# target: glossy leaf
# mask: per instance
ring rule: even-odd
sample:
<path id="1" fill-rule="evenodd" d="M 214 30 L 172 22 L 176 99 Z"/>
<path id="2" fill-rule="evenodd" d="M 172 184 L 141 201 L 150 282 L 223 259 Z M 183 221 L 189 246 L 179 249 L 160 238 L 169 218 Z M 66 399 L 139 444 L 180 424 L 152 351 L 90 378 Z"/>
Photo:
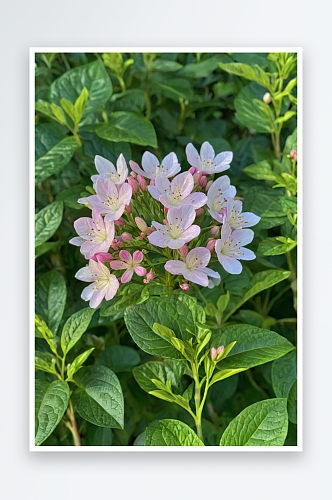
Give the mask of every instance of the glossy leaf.
<path id="1" fill-rule="evenodd" d="M 62 220 L 63 208 L 63 202 L 56 201 L 48 205 L 38 212 L 35 216 L 35 247 L 36 247 L 44 243 L 51 238 L 58 228 Z"/>
<path id="2" fill-rule="evenodd" d="M 271 120 L 258 104 L 255 99 L 259 100 L 261 103 L 265 91 L 255 83 L 251 83 L 242 89 L 235 99 L 234 103 L 236 112 L 236 116 L 241 123 L 246 127 L 254 129 L 258 132 L 266 133 L 266 132 L 270 133 L 272 130 Z"/>
<path id="3" fill-rule="evenodd" d="M 140 362 L 140 357 L 137 351 L 131 347 L 119 345 L 108 346 L 104 351 L 103 350 L 100 354 L 98 358 L 98 364 L 105 366 L 110 369 L 116 373 L 121 372 L 128 372 Z"/>
<path id="4" fill-rule="evenodd" d="M 167 419 L 159 421 L 157 428 L 146 428 L 145 446 L 205 446 L 202 442 L 190 427 L 182 422 L 177 420 Z"/>
<path id="5" fill-rule="evenodd" d="M 35 184 L 40 183 L 49 177 L 59 172 L 68 164 L 79 145 L 77 141 L 74 137 L 66 137 L 58 143 L 43 156 L 38 159 L 35 164 Z"/>
<path id="6" fill-rule="evenodd" d="M 71 379 L 76 372 L 81 368 L 83 364 L 92 352 L 93 352 L 94 348 L 91 348 L 75 358 L 75 360 L 71 363 L 67 365 L 67 379 Z"/>
<path id="7" fill-rule="evenodd" d="M 167 381 L 171 381 L 171 387 L 178 388 L 180 381 L 186 370 L 185 365 L 179 361 L 171 360 L 166 360 L 162 362 L 151 361 L 137 367 L 133 368 L 133 374 L 137 382 L 143 390 L 149 393 L 156 390 L 156 386 L 152 381 L 153 379 L 158 380 L 165 385 Z"/>
<path id="8" fill-rule="evenodd" d="M 62 275 L 54 270 L 46 273 L 36 282 L 35 293 L 35 305 L 37 314 L 40 314 L 45 320 L 53 334 L 56 334 L 63 314 L 67 295 L 66 283 Z"/>
<path id="9" fill-rule="evenodd" d="M 66 322 L 63 328 L 61 338 L 61 347 L 64 353 L 68 353 L 72 347 L 76 344 L 88 327 L 95 310 L 96 309 L 87 308 L 79 311 L 73 314 Z"/>

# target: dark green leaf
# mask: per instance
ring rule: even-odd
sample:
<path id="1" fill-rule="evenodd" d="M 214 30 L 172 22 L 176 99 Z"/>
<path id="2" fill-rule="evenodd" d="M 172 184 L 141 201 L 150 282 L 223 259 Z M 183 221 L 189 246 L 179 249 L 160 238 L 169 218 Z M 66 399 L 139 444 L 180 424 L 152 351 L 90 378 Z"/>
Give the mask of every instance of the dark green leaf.
<path id="1" fill-rule="evenodd" d="M 71 348 L 76 344 L 88 327 L 95 311 L 95 309 L 85 308 L 73 314 L 66 322 L 63 328 L 61 339 L 61 347 L 64 353 L 68 353 Z"/>
<path id="2" fill-rule="evenodd" d="M 263 103 L 263 97 L 265 90 L 256 83 L 253 82 L 242 89 L 235 99 L 234 103 L 236 112 L 236 116 L 241 123 L 246 127 L 254 129 L 258 132 L 266 133 L 272 131 L 271 121 L 266 113 L 260 107 L 255 100 L 256 99 Z"/>
<path id="3" fill-rule="evenodd" d="M 43 156 L 39 157 L 35 164 L 35 184 L 40 183 L 52 175 L 59 172 L 68 164 L 74 153 L 79 146 L 77 140 L 73 137 L 66 137 L 58 143 Z"/>
<path id="4" fill-rule="evenodd" d="M 59 226 L 62 220 L 63 208 L 63 203 L 56 201 L 49 205 L 48 205 L 35 215 L 35 245 L 36 247 L 46 242 L 55 233 Z"/>
<path id="5" fill-rule="evenodd" d="M 190 427 L 182 422 L 177 420 L 167 419 L 159 421 L 157 428 L 146 428 L 145 446 L 205 446 L 202 442 Z"/>
<path id="6" fill-rule="evenodd" d="M 102 351 L 98 358 L 98 364 L 105 366 L 110 369 L 116 373 L 121 372 L 126 372 L 131 371 L 132 368 L 139 364 L 140 358 L 138 352 L 134 349 L 130 347 L 126 346 L 116 345 L 107 347 L 104 351 Z"/>
<path id="7" fill-rule="evenodd" d="M 44 318 L 53 334 L 57 332 L 63 313 L 66 301 L 67 291 L 65 281 L 62 275 L 54 270 L 43 275 L 36 283 L 35 293 L 36 295 L 35 302 L 36 312 Z"/>

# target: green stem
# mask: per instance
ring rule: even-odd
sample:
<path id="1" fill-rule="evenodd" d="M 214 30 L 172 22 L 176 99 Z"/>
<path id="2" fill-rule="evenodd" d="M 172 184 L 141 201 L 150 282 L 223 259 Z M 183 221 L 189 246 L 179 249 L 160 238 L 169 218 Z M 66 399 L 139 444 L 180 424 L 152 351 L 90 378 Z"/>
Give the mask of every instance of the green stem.
<path id="1" fill-rule="evenodd" d="M 198 371 L 195 362 L 191 363 L 192 368 L 192 372 L 195 383 L 195 407 L 196 411 L 195 422 L 197 430 L 197 434 L 200 439 L 204 442 L 203 437 L 202 427 L 201 420 L 201 402 L 200 385 Z"/>
<path id="2" fill-rule="evenodd" d="M 67 412 L 67 416 L 71 423 L 67 422 L 66 424 L 72 434 L 74 442 L 74 446 L 81 446 L 81 441 L 80 436 L 77 425 L 74 408 L 73 407 L 71 399 L 69 401 L 69 406 Z"/>
<path id="3" fill-rule="evenodd" d="M 266 308 L 266 314 L 268 315 L 273 306 L 278 299 L 286 292 L 290 289 L 291 285 L 292 284 L 289 284 L 281 290 L 275 297 L 273 297 Z"/>
<path id="4" fill-rule="evenodd" d="M 204 303 L 205 301 L 205 304 L 208 304 L 208 302 L 202 294 L 199 288 L 195 283 L 194 286 L 194 287 L 201 298 Z"/>

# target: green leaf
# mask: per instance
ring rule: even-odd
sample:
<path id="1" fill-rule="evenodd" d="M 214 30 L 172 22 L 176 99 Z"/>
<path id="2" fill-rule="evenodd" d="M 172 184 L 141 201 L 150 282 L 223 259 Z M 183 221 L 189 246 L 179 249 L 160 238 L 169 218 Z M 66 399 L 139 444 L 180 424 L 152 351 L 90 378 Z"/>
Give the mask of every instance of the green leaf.
<path id="1" fill-rule="evenodd" d="M 60 105 L 61 98 L 65 98 L 74 104 L 81 94 L 85 86 L 88 92 L 88 98 L 82 114 L 83 118 L 95 111 L 108 101 L 112 93 L 112 83 L 101 60 L 98 60 L 93 62 L 68 71 L 54 81 L 51 86 L 50 91 L 50 98 L 51 102 Z"/>
<path id="2" fill-rule="evenodd" d="M 75 358 L 75 360 L 67 365 L 67 379 L 71 379 L 76 372 L 81 368 L 83 364 L 95 348 L 91 348 Z"/>
<path id="3" fill-rule="evenodd" d="M 219 67 L 219 64 L 223 62 L 226 63 L 231 61 L 231 58 L 226 54 L 217 54 L 201 62 L 188 64 L 181 70 L 180 70 L 178 74 L 189 78 L 204 78 L 208 76 Z"/>
<path id="4" fill-rule="evenodd" d="M 113 316 L 117 313 L 125 310 L 137 304 L 143 303 L 148 297 L 147 291 L 145 287 L 138 284 L 128 284 L 120 289 L 120 292 L 112 300 L 108 301 L 104 301 L 101 306 L 100 312 L 100 316 L 103 317 Z"/>
<path id="5" fill-rule="evenodd" d="M 251 80 L 256 82 L 265 88 L 269 90 L 271 89 L 270 78 L 257 64 L 255 69 L 251 66 L 247 64 L 241 63 L 230 63 L 228 64 L 220 64 L 219 66 L 225 71 L 230 74 L 246 78 L 246 79 Z"/>
<path id="6" fill-rule="evenodd" d="M 53 334 L 56 334 L 64 311 L 67 294 L 66 284 L 63 276 L 54 270 L 53 270 L 45 274 L 36 282 L 35 293 L 35 305 L 37 314 L 41 315 L 45 320 Z"/>
<path id="7" fill-rule="evenodd" d="M 297 354 L 295 350 L 276 360 L 272 364 L 271 376 L 272 378 L 272 384 L 276 397 L 281 398 L 288 398 L 288 411 L 291 422 L 296 423 L 297 396 L 296 392 L 297 380 Z"/>
<path id="8" fill-rule="evenodd" d="M 159 422 L 156 428 L 146 428 L 145 446 L 204 446 L 203 442 L 198 437 L 192 429 L 187 425 L 180 421 L 171 419 L 165 419 L 160 421 Z"/>
<path id="9" fill-rule="evenodd" d="M 55 356 L 50 353 L 44 352 L 35 351 L 35 369 L 37 370 L 41 370 L 49 373 L 56 374 L 55 364 L 56 360 Z"/>
<path id="10" fill-rule="evenodd" d="M 251 325 L 238 324 L 225 327 L 213 333 L 211 345 L 216 348 L 221 345 L 227 345 L 235 341 L 236 343 L 227 357 L 223 358 L 217 365 L 217 370 L 234 369 L 238 369 L 242 371 L 247 369 L 273 360 L 283 356 L 294 349 L 294 346 L 285 338 L 272 331 L 259 328 Z"/>
<path id="11" fill-rule="evenodd" d="M 285 253 L 290 251 L 297 246 L 297 242 L 292 240 L 291 238 L 284 238 L 285 241 L 281 240 L 281 237 L 276 237 L 272 238 L 266 238 L 260 242 L 257 250 L 257 254 L 268 256 L 279 255 L 285 254 Z"/>
<path id="12" fill-rule="evenodd" d="M 195 332 L 196 322 L 205 323 L 205 314 L 203 308 L 197 304 L 197 300 L 184 294 L 180 294 L 169 298 L 159 297 L 141 304 L 132 307 L 125 311 L 124 317 L 128 330 L 136 344 L 143 350 L 148 353 L 158 357 L 176 359 L 185 359 L 183 355 L 165 339 L 156 334 L 153 330 L 153 324 L 157 323 L 173 330 L 177 338 L 183 340 L 189 340 Z M 193 332 L 191 335 L 187 329 Z"/>
<path id="13" fill-rule="evenodd" d="M 111 428 L 105 428 L 99 427 L 94 425 L 89 422 L 86 422 L 86 429 L 85 437 L 87 446 L 111 446 L 113 442 L 113 438 L 114 436 L 113 432 Z"/>
<path id="14" fill-rule="evenodd" d="M 119 345 L 108 346 L 104 351 L 102 351 L 98 358 L 98 364 L 105 366 L 110 369 L 116 373 L 121 372 L 128 372 L 140 362 L 140 357 L 137 351 L 131 347 Z"/>
<path id="15" fill-rule="evenodd" d="M 255 403 L 244 410 L 229 424 L 223 434 L 220 442 L 220 446 L 283 446 L 287 435 L 288 428 L 287 403 L 287 399 L 270 399 Z"/>
<path id="16" fill-rule="evenodd" d="M 177 78 L 165 79 L 164 77 L 162 81 L 152 80 L 149 84 L 150 88 L 159 92 L 164 96 L 176 102 L 181 98 L 189 101 L 193 99 L 194 93 L 189 81 L 183 78 Z"/>
<path id="17" fill-rule="evenodd" d="M 178 63 L 178 62 L 160 58 L 153 60 L 152 67 L 152 69 L 155 71 L 170 72 L 174 72 L 179 70 L 182 68 L 182 64 Z"/>
<path id="18" fill-rule="evenodd" d="M 162 362 L 151 361 L 137 367 L 133 368 L 133 374 L 137 382 L 142 389 L 147 392 L 150 393 L 156 389 L 156 385 L 152 381 L 153 379 L 158 380 L 165 385 L 167 381 L 170 381 L 172 387 L 178 389 L 179 387 L 180 381 L 186 370 L 185 365 L 179 361 L 171 360 L 166 360 Z"/>
<path id="19" fill-rule="evenodd" d="M 95 311 L 95 309 L 85 308 L 73 314 L 66 322 L 63 328 L 61 338 L 61 348 L 66 355 L 75 344 L 76 344 L 88 327 Z"/>
<path id="20" fill-rule="evenodd" d="M 225 379 L 237 374 L 238 373 L 243 371 L 243 368 L 238 368 L 240 369 L 223 369 L 215 373 L 209 385 L 210 386 L 217 382 Z"/>
<path id="21" fill-rule="evenodd" d="M 38 422 L 37 418 L 39 410 L 45 394 L 50 384 L 45 380 L 40 379 L 36 379 L 35 382 L 35 433 L 36 435 Z"/>
<path id="22" fill-rule="evenodd" d="M 76 374 L 75 379 L 79 387 L 72 394 L 72 399 L 75 410 L 82 418 L 97 426 L 104 427 L 123 429 L 124 425 L 124 404 L 122 390 L 117 376 L 109 369 L 103 366 L 95 365 L 83 368 Z"/>
<path id="23" fill-rule="evenodd" d="M 62 127 L 55 123 L 42 123 L 35 126 L 35 158 L 36 160 L 42 157 L 62 140 L 66 137 L 66 130 Z"/>
<path id="24" fill-rule="evenodd" d="M 95 125 L 89 127 L 89 131 L 96 133 L 99 137 L 108 141 L 117 142 L 128 142 L 143 146 L 151 146 L 157 149 L 157 137 L 152 123 L 144 118 L 144 116 L 139 113 L 127 111 L 120 111 L 111 114 L 107 124 Z"/>
<path id="25" fill-rule="evenodd" d="M 282 157 L 282 161 L 281 162 L 283 169 L 284 172 L 291 171 L 292 160 L 286 157 L 289 155 L 291 150 L 297 150 L 297 129 L 295 129 L 291 135 L 287 137 Z"/>
<path id="26" fill-rule="evenodd" d="M 93 164 L 96 155 L 100 155 L 109 160 L 115 165 L 118 157 L 122 153 L 127 161 L 131 158 L 131 149 L 129 144 L 125 142 L 111 142 L 100 138 L 94 133 L 80 131 L 80 137 L 84 140 L 82 145 L 83 151 L 88 158 Z"/>
<path id="27" fill-rule="evenodd" d="M 36 422 L 35 445 L 38 446 L 42 444 L 52 433 L 56 427 L 58 425 L 66 410 L 68 405 L 70 394 L 69 385 L 64 381 L 58 380 L 53 382 L 46 388 L 45 384 L 36 384 L 36 391 L 38 399 L 38 409 L 36 413 Z"/>
<path id="28" fill-rule="evenodd" d="M 42 255 L 46 253 L 51 250 L 55 250 L 58 244 L 58 241 L 54 242 L 47 242 L 37 246 L 36 248 L 35 246 L 35 258 L 37 258 Z"/>
<path id="29" fill-rule="evenodd" d="M 259 180 L 263 180 L 272 181 L 277 180 L 277 176 L 276 175 L 273 171 L 270 162 L 263 160 L 257 164 L 253 164 L 243 169 L 243 172 L 247 174 L 250 177 Z"/>
<path id="30" fill-rule="evenodd" d="M 271 120 L 255 99 L 262 101 L 264 90 L 259 87 L 258 88 L 256 83 L 251 83 L 240 91 L 234 102 L 236 112 L 236 116 L 241 123 L 246 127 L 255 129 L 258 132 L 266 133 L 272 131 Z"/>
<path id="31" fill-rule="evenodd" d="M 36 247 L 44 243 L 50 238 L 51 238 L 58 228 L 62 220 L 63 210 L 63 202 L 55 201 L 38 212 L 35 216 L 35 247 Z"/>
<path id="32" fill-rule="evenodd" d="M 35 166 L 35 184 L 40 183 L 52 175 L 58 173 L 68 164 L 79 145 L 76 139 L 73 136 L 65 138 L 59 142 L 43 156 L 37 159 Z"/>

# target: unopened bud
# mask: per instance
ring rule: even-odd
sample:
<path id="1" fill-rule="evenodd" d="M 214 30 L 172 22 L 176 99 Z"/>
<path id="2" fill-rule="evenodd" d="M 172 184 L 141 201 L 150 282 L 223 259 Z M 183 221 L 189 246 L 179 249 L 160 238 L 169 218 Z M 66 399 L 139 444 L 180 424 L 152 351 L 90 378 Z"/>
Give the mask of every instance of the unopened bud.
<path id="1" fill-rule="evenodd" d="M 139 186 L 137 182 L 134 178 L 129 177 L 128 179 L 128 183 L 131 187 L 134 194 L 137 194 L 139 191 Z"/>
<path id="2" fill-rule="evenodd" d="M 192 166 L 189 170 L 189 171 L 193 176 L 195 174 L 196 170 L 196 168 Z"/>
<path id="3" fill-rule="evenodd" d="M 201 171 L 197 171 L 194 175 L 193 177 L 194 183 L 195 184 L 199 183 L 200 180 L 202 176 L 202 172 Z"/>
<path id="4" fill-rule="evenodd" d="M 269 104 L 271 101 L 271 96 L 269 92 L 268 92 L 264 94 L 263 98 L 263 102 L 267 104 Z"/>
<path id="5" fill-rule="evenodd" d="M 139 186 L 143 192 L 146 192 L 148 189 L 146 180 L 143 176 L 139 175 L 137 177 L 138 183 L 139 181 Z"/>
<path id="6" fill-rule="evenodd" d="M 125 232 L 121 234 L 121 240 L 125 242 L 130 242 L 132 239 L 132 235 L 129 233 Z"/>
<path id="7" fill-rule="evenodd" d="M 290 158 L 297 161 L 297 151 L 295 150 L 291 150 L 290 153 Z"/>
<path id="8" fill-rule="evenodd" d="M 136 178 L 136 173 L 133 171 L 131 171 L 130 176 L 134 178 L 135 180 Z"/>
<path id="9" fill-rule="evenodd" d="M 135 220 L 135 222 L 138 228 L 144 233 L 146 233 L 148 228 L 147 224 L 146 224 L 145 220 L 139 217 L 136 217 Z"/>
<path id="10" fill-rule="evenodd" d="M 180 285 L 181 289 L 185 291 L 188 291 L 189 289 L 189 285 L 186 283 L 182 283 L 184 284 Z"/>
<path id="11" fill-rule="evenodd" d="M 214 360 L 215 360 L 215 359 L 217 356 L 217 350 L 213 347 L 212 346 L 211 353 L 211 359 Z"/>
<path id="12" fill-rule="evenodd" d="M 209 180 L 211 181 L 208 181 L 205 187 L 205 192 L 207 193 L 212 185 L 213 184 L 213 180 Z"/>
<path id="13" fill-rule="evenodd" d="M 143 240 L 143 237 L 142 236 L 138 236 L 137 240 L 138 239 L 139 240 Z"/>
<path id="14" fill-rule="evenodd" d="M 153 232 L 157 230 L 153 227 L 148 227 L 146 234 L 149 235 Z"/>
<path id="15" fill-rule="evenodd" d="M 125 205 L 125 211 L 127 214 L 131 214 L 132 212 L 132 207 L 131 209 L 130 205 Z"/>
<path id="16" fill-rule="evenodd" d="M 215 226 L 211 229 L 210 234 L 210 236 L 213 237 L 213 236 L 217 235 L 217 234 L 219 230 L 219 226 Z"/>
<path id="17" fill-rule="evenodd" d="M 188 252 L 188 247 L 185 243 L 181 248 L 178 249 L 178 251 L 181 257 L 183 257 L 183 258 L 187 256 Z"/>
<path id="18" fill-rule="evenodd" d="M 155 276 L 153 272 L 149 272 L 148 274 L 147 272 L 146 279 L 150 281 L 154 279 Z"/>
<path id="19" fill-rule="evenodd" d="M 113 258 L 112 254 L 110 254 L 106 252 L 101 252 L 94 254 L 94 255 L 91 259 L 97 262 L 99 262 L 98 261 L 102 263 L 112 260 Z"/>
<path id="20" fill-rule="evenodd" d="M 203 175 L 200 180 L 199 182 L 199 186 L 203 188 L 206 186 L 207 182 L 207 177 L 204 175 Z"/>
<path id="21" fill-rule="evenodd" d="M 155 186 L 155 179 L 151 179 L 150 181 L 150 185 L 153 186 Z"/>
<path id="22" fill-rule="evenodd" d="M 119 249 L 119 247 L 115 238 L 112 242 L 111 247 L 112 245 L 113 250 L 115 250 L 115 251 Z"/>
<path id="23" fill-rule="evenodd" d="M 217 361 L 219 361 L 222 356 L 224 350 L 224 346 L 220 346 L 217 348 L 216 355 L 217 353 L 216 360 Z"/>
<path id="24" fill-rule="evenodd" d="M 216 240 L 214 239 L 212 239 L 207 243 L 206 247 L 211 253 L 212 255 L 215 251 L 215 244 Z"/>
<path id="25" fill-rule="evenodd" d="M 114 224 L 120 227 L 124 225 L 125 225 L 126 222 L 121 216 L 118 220 L 114 221 Z"/>
<path id="26" fill-rule="evenodd" d="M 202 208 L 197 209 L 195 210 L 196 214 L 196 217 L 198 217 L 204 214 L 204 209 Z"/>

